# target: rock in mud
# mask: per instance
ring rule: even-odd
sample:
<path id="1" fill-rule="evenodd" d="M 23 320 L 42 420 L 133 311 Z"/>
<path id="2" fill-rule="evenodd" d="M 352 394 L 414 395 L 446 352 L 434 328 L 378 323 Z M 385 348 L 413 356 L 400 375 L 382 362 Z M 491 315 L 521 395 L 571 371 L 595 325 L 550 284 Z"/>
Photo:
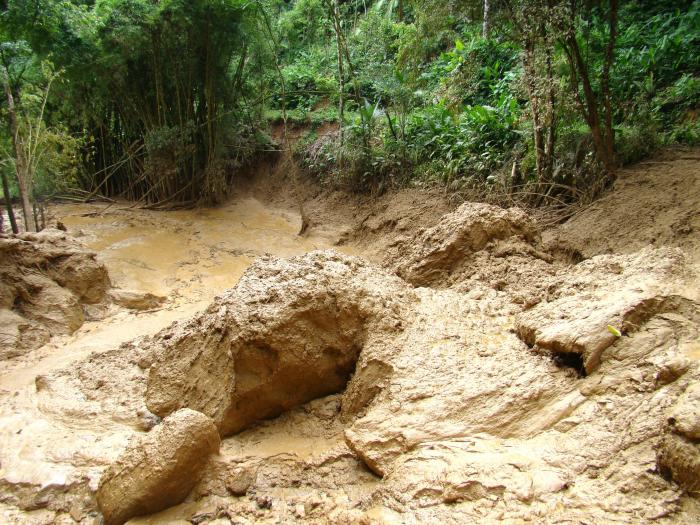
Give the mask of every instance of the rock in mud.
<path id="1" fill-rule="evenodd" d="M 159 296 L 148 292 L 144 292 L 129 290 L 115 289 L 110 291 L 109 296 L 113 302 L 125 308 L 144 311 L 153 309 L 159 307 L 166 301 L 165 297 Z"/>
<path id="2" fill-rule="evenodd" d="M 674 431 L 685 436 L 690 439 L 700 441 L 700 383 L 695 383 L 690 386 L 681 397 L 672 410 L 668 420 L 670 425 Z"/>
<path id="3" fill-rule="evenodd" d="M 211 454 L 218 453 L 220 441 L 217 430 L 211 419 L 200 413 L 189 409 L 181 409 L 167 418 L 158 426 L 143 437 L 134 439 L 123 453 L 101 476 L 97 493 L 97 502 L 107 525 L 120 525 L 133 517 L 159 511 L 179 503 L 186 497 L 199 480 Z"/>
<path id="4" fill-rule="evenodd" d="M 598 256 L 567 270 L 567 277 L 550 295 L 550 300 L 542 302 L 518 316 L 516 320 L 516 332 L 528 346 L 553 356 L 562 363 L 568 364 L 583 374 L 593 372 L 600 364 L 604 352 L 619 339 L 615 330 L 624 335 L 634 332 L 650 318 L 659 313 L 683 308 L 683 299 L 673 296 L 667 296 L 663 284 L 681 271 L 683 258 L 677 250 L 649 250 L 626 256 Z"/>
<path id="5" fill-rule="evenodd" d="M 236 433 L 260 420 L 276 416 L 289 409 L 316 398 L 343 390 L 354 371 L 361 348 L 373 340 L 381 343 L 384 334 L 400 331 L 402 307 L 411 296 L 410 288 L 402 281 L 359 259 L 329 252 L 315 252 L 288 260 L 261 258 L 249 269 L 236 287 L 216 299 L 207 310 L 187 323 L 174 326 L 160 333 L 153 344 L 155 357 L 149 372 L 146 403 L 150 411 L 162 418 L 183 406 L 197 410 L 213 418 L 223 436 Z"/>
<path id="6" fill-rule="evenodd" d="M 466 262 L 470 254 L 486 249 L 491 242 L 502 240 L 520 240 L 532 251 L 531 245 L 539 243 L 540 235 L 531 218 L 522 210 L 518 208 L 505 209 L 482 203 L 465 203 L 453 212 L 446 215 L 433 227 L 418 233 L 415 237 L 399 243 L 388 257 L 386 263 L 394 269 L 397 274 L 415 286 L 428 286 L 443 279 Z"/>
<path id="7" fill-rule="evenodd" d="M 670 434 L 663 438 L 659 446 L 657 453 L 657 461 L 660 471 L 668 474 L 683 488 L 692 493 L 697 493 L 700 489 L 700 447 L 684 437 Z"/>
<path id="8" fill-rule="evenodd" d="M 37 347 L 46 342 L 52 334 L 69 334 L 81 326 L 84 320 L 83 305 L 97 303 L 103 299 L 110 283 L 106 268 L 101 262 L 97 261 L 95 253 L 87 250 L 77 241 L 61 231 L 49 229 L 38 233 L 28 233 L 12 237 L 0 237 L 0 313 L 8 322 L 3 324 L 2 334 L 3 342 L 0 358 L 12 357 Z"/>

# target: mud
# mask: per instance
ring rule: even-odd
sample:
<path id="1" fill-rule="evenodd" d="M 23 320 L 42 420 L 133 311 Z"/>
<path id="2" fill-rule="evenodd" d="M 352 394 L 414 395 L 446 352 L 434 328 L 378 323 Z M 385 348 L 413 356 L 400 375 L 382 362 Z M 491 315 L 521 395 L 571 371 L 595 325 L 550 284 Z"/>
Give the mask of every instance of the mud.
<path id="1" fill-rule="evenodd" d="M 49 340 L 52 334 L 70 334 L 82 326 L 85 319 L 84 305 L 98 303 L 104 300 L 110 284 L 106 267 L 96 259 L 96 254 L 85 249 L 83 245 L 61 231 L 48 229 L 39 233 L 8 237 L 0 236 L 0 319 L 2 323 L 0 334 L 0 359 L 15 357 L 40 346 Z"/>
<path id="2" fill-rule="evenodd" d="M 353 198 L 348 206 L 337 193 L 318 193 L 305 182 L 285 197 L 280 189 L 293 181 L 273 169 L 247 184 L 246 194 L 224 209 L 160 214 L 101 206 L 58 208 L 70 230 L 99 252 L 118 287 L 167 297 L 145 312 L 113 306 L 70 336 L 56 337 L 46 346 L 10 360 L 1 378 L 1 516 L 8 523 L 95 523 L 100 519 L 94 491 L 132 439 L 146 439 L 164 428 L 160 418 L 184 407 L 202 411 L 214 419 L 224 440 L 183 502 L 159 513 L 131 519 L 130 523 L 694 523 L 700 519 L 697 489 L 700 310 L 698 288 L 698 237 L 671 225 L 663 238 L 653 217 L 688 216 L 692 232 L 697 203 L 683 197 L 698 191 L 697 164 L 684 159 L 698 153 L 684 151 L 625 172 L 615 192 L 556 229 L 540 233 L 526 212 L 468 203 L 456 209 L 439 195 L 410 190 L 373 199 Z M 673 177 L 677 167 L 683 191 L 673 193 L 671 211 L 635 206 Z M 610 243 L 611 221 L 624 221 L 622 240 Z M 276 202 L 277 209 L 245 195 Z M 146 495 L 135 487 L 130 498 Z"/>

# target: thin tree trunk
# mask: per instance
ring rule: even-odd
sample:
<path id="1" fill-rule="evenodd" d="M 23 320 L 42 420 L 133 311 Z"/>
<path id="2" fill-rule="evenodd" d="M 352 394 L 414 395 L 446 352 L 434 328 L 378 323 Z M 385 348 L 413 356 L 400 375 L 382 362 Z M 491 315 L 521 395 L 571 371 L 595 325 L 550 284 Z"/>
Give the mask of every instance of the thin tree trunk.
<path id="1" fill-rule="evenodd" d="M 613 171 L 616 166 L 615 153 L 615 135 L 612 118 L 612 104 L 609 79 L 610 75 L 610 69 L 614 60 L 614 51 L 617 33 L 617 0 L 611 0 L 610 4 L 609 27 L 610 33 L 606 50 L 601 83 L 602 94 L 604 107 L 605 131 L 605 143 L 607 151 L 606 154 L 612 165 Z"/>
<path id="2" fill-rule="evenodd" d="M 482 36 L 484 39 L 488 39 L 490 35 L 490 15 L 491 17 L 490 8 L 490 0 L 484 0 L 483 5 L 483 15 Z"/>
<path id="3" fill-rule="evenodd" d="M 9 183 L 7 175 L 4 170 L 0 170 L 0 175 L 2 178 L 2 182 L 5 202 L 10 223 L 13 234 L 18 234 L 19 230 L 14 213 L 14 212 L 10 195 Z"/>
<path id="4" fill-rule="evenodd" d="M 545 120 L 547 135 L 545 146 L 545 176 L 549 182 L 553 180 L 553 168 L 555 152 L 556 136 L 556 113 L 555 109 L 556 101 L 556 91 L 555 82 L 553 74 L 553 43 L 546 34 L 544 44 L 545 48 L 545 52 L 547 88 L 546 109 Z"/>
<path id="5" fill-rule="evenodd" d="M 340 21 L 338 0 L 329 0 L 329 8 L 331 13 L 334 29 L 336 35 L 337 63 L 339 86 L 339 138 L 341 149 L 344 143 L 344 114 L 345 100 L 344 96 L 345 88 L 345 81 L 342 45 L 342 29 L 340 25 Z"/>
<path id="6" fill-rule="evenodd" d="M 613 161 L 608 154 L 608 147 L 601 131 L 600 120 L 598 112 L 598 107 L 597 98 L 591 84 L 586 65 L 582 57 L 575 34 L 568 39 L 568 44 L 574 61 L 569 65 L 577 71 L 584 94 L 585 104 L 585 109 L 581 106 L 584 118 L 586 118 L 589 128 L 591 132 L 598 157 L 603 164 L 606 170 L 610 173 L 614 173 L 615 170 Z M 574 86 L 577 90 L 578 83 Z"/>
<path id="7" fill-rule="evenodd" d="M 2 76 L 2 80 L 7 100 L 11 135 L 16 157 L 15 161 L 16 173 L 20 195 L 25 228 L 25 231 L 36 231 L 36 225 L 32 213 L 32 208 L 28 191 L 26 178 L 28 166 L 27 162 L 19 134 L 19 126 L 17 118 L 13 95 L 9 83 L 9 78 L 7 70 L 3 67 L 0 73 Z"/>
<path id="8" fill-rule="evenodd" d="M 523 66 L 525 73 L 525 82 L 528 93 L 533 121 L 533 135 L 535 150 L 536 174 L 538 182 L 542 182 L 545 164 L 544 159 L 545 156 L 539 100 L 537 92 L 537 77 L 535 59 L 535 44 L 530 37 L 525 43 L 523 55 Z"/>
<path id="9" fill-rule="evenodd" d="M 614 50 L 617 33 L 617 0 L 611 0 L 609 15 L 609 37 L 607 42 L 601 79 L 602 112 L 600 110 L 599 101 L 592 87 L 588 68 L 582 56 L 576 35 L 576 13 L 573 6 L 571 12 L 571 20 L 568 34 L 561 42 L 569 64 L 571 85 L 577 104 L 581 113 L 588 125 L 592 136 L 597 157 L 602 164 L 609 177 L 613 178 L 616 170 L 615 147 L 615 138 L 612 117 L 612 103 L 609 82 L 610 69 L 614 60 Z M 583 91 L 583 99 L 578 91 L 580 86 Z M 601 113 L 603 117 L 601 124 Z"/>
<path id="10" fill-rule="evenodd" d="M 283 141 L 286 148 L 288 144 L 288 132 L 287 123 L 288 119 L 287 114 L 287 101 L 286 84 L 279 58 L 279 43 L 275 37 L 271 22 L 264 8 L 263 7 L 260 11 L 267 30 L 270 36 L 270 46 L 274 59 L 275 68 L 279 78 L 281 90 L 283 126 Z"/>
<path id="11" fill-rule="evenodd" d="M 40 231 L 39 223 L 38 210 L 38 206 L 36 201 L 35 200 L 32 204 L 33 208 L 33 214 L 34 222 L 36 226 L 36 232 Z"/>

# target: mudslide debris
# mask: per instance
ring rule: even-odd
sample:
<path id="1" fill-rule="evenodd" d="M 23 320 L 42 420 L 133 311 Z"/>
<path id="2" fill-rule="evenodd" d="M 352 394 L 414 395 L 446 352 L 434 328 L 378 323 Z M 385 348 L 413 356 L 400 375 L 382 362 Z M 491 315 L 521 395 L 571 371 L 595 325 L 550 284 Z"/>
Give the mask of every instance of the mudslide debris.
<path id="1" fill-rule="evenodd" d="M 361 260 L 332 252 L 313 252 L 307 255 L 286 260 L 269 257 L 259 259 L 247 272 L 235 288 L 219 297 L 201 315 L 160 333 L 153 344 L 154 360 L 150 368 L 146 400 L 149 410 L 162 418 L 183 406 L 197 410 L 213 418 L 223 436 L 234 434 L 258 421 L 276 416 L 307 401 L 343 390 L 354 371 L 362 347 L 381 340 L 383 334 L 401 329 L 400 312 L 411 292 L 408 286 L 397 278 Z"/>
<path id="2" fill-rule="evenodd" d="M 96 254 L 84 248 L 78 241 L 59 230 L 48 229 L 38 233 L 28 233 L 12 237 L 0 237 L 0 358 L 5 359 L 19 355 L 43 345 L 53 334 L 70 334 L 79 328 L 84 322 L 83 304 L 96 304 L 103 300 L 110 283 L 106 267 L 96 259 Z"/>
<path id="3" fill-rule="evenodd" d="M 504 209 L 491 205 L 479 203 L 465 203 L 456 210 L 442 217 L 437 225 L 420 232 L 415 237 L 399 242 L 386 259 L 386 263 L 393 267 L 398 275 L 415 286 L 429 286 L 444 280 L 467 263 L 471 255 L 489 247 L 493 249 L 499 241 L 516 240 L 528 246 L 527 251 L 534 251 L 533 245 L 539 243 L 540 235 L 533 221 L 523 210 L 516 208 Z"/>
<path id="4" fill-rule="evenodd" d="M 215 299 L 208 308 L 153 335 L 85 355 L 61 367 L 4 379 L 3 450 L 31 450 L 32 457 L 15 458 L 7 451 L 2 456 L 0 514 L 8 523 L 94 518 L 97 481 L 102 476 L 98 497 L 108 520 L 124 520 L 127 513 L 107 496 L 116 472 L 143 474 L 131 461 L 139 455 L 128 439 L 151 440 L 184 410 L 196 410 L 206 422 L 196 444 L 176 432 L 157 455 L 174 454 L 182 447 L 205 448 L 194 485 L 177 485 L 177 504 L 151 522 L 390 523 L 618 522 L 668 524 L 697 522 L 700 511 L 697 482 L 699 461 L 700 305 L 690 236 L 674 247 L 642 246 L 610 253 L 550 242 L 545 250 L 532 220 L 523 212 L 469 203 L 418 232 L 420 220 L 392 221 L 397 209 L 382 207 L 374 217 L 361 213 L 364 243 L 372 240 L 366 228 L 381 224 L 385 268 L 327 250 L 287 259 L 260 256 L 236 286 Z M 130 483 L 128 514 L 153 511 L 140 506 L 139 496 L 164 487 L 162 478 L 147 486 L 141 481 Z M 175 301 L 170 301 L 156 313 L 116 311 L 143 321 L 168 312 Z M 582 242 L 597 233 L 584 221 Z M 213 455 L 216 434 L 223 435 L 219 455 Z M 172 472 L 180 482 L 190 475 Z"/>
<path id="5" fill-rule="evenodd" d="M 121 525 L 133 517 L 159 511 L 179 503 L 185 498 L 200 479 L 211 454 L 218 452 L 220 443 L 218 432 L 212 421 L 201 413 L 186 408 L 172 414 L 150 432 L 139 438 L 134 439 L 119 457 L 102 475 L 97 492 L 97 502 L 107 525 Z"/>

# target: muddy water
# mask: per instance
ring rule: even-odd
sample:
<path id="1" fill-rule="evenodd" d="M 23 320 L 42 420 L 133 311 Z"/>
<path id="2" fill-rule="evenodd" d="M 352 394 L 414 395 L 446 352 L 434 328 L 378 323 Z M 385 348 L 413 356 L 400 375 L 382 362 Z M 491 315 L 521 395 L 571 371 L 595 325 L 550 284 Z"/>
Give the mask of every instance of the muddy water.
<path id="1" fill-rule="evenodd" d="M 114 306 L 102 312 L 70 336 L 56 337 L 45 346 L 6 364 L 0 375 L 0 478 L 11 483 L 61 487 L 88 477 L 93 485 L 99 477 L 100 467 L 111 462 L 136 430 L 131 423 L 104 415 L 109 410 L 92 407 L 80 391 L 57 381 L 46 393 L 39 390 L 37 379 L 83 361 L 91 355 L 106 352 L 136 337 L 153 334 L 176 320 L 187 318 L 207 306 L 214 296 L 233 286 L 256 257 L 265 254 L 287 257 L 330 246 L 327 239 L 304 238 L 297 235 L 301 224 L 300 216 L 283 210 L 268 208 L 255 199 L 244 199 L 220 208 L 170 212 L 153 212 L 129 209 L 122 205 L 59 205 L 50 210 L 53 217 L 62 222 L 71 234 L 77 236 L 105 262 L 115 287 L 154 293 L 168 298 L 162 308 L 151 312 L 133 312 Z M 229 445 L 234 453 L 272 455 L 289 444 L 272 442 L 240 451 L 241 446 Z M 306 454 L 320 443 L 300 441 L 294 445 L 300 455 Z"/>
<path id="2" fill-rule="evenodd" d="M 54 211 L 71 232 L 80 236 L 89 247 L 97 251 L 108 267 L 114 284 L 118 287 L 141 290 L 182 299 L 187 301 L 207 299 L 234 285 L 255 257 L 267 253 L 284 257 L 302 254 L 315 249 L 328 247 L 328 241 L 297 236 L 302 222 L 298 215 L 287 211 L 268 208 L 255 199 L 244 199 L 220 208 L 167 212 L 152 212 L 104 206 L 59 206 Z"/>

